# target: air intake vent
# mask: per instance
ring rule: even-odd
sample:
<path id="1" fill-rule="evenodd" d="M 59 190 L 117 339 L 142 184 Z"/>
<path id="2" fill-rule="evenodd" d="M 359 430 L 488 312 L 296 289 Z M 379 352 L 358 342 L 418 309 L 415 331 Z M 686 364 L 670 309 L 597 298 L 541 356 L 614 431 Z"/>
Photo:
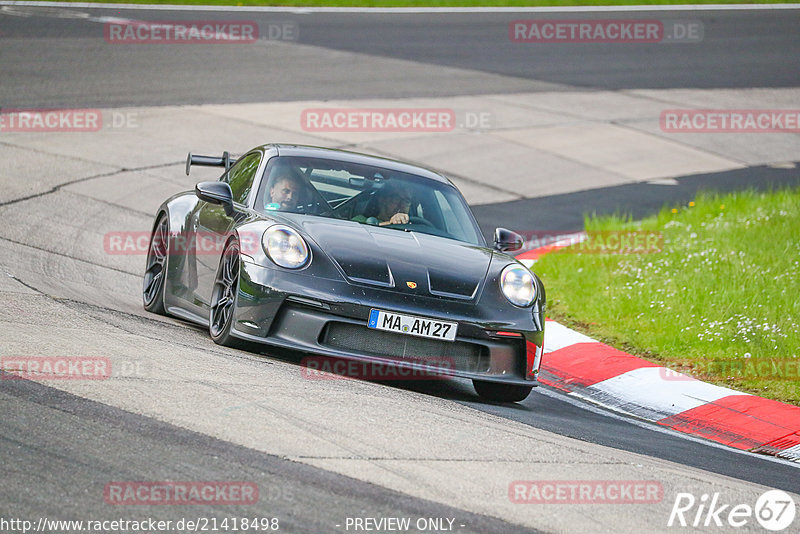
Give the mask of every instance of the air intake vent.
<path id="1" fill-rule="evenodd" d="M 483 373 L 489 370 L 488 350 L 480 345 L 458 341 L 448 342 L 375 330 L 363 326 L 337 322 L 330 322 L 323 333 L 321 344 L 350 352 L 399 361 L 405 361 L 475 373 Z"/>

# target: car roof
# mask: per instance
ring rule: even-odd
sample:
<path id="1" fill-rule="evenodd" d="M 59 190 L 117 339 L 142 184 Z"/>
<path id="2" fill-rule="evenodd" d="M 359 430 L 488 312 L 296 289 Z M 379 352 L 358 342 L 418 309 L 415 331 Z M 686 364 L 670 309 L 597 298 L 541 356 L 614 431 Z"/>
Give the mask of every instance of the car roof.
<path id="1" fill-rule="evenodd" d="M 279 156 L 309 157 L 334 160 L 352 163 L 375 166 L 399 172 L 407 173 L 431 179 L 435 181 L 452 185 L 451 181 L 439 173 L 423 167 L 387 158 L 343 150 L 303 145 L 287 144 L 273 144 L 264 144 L 259 148 L 266 150 L 273 148 L 277 150 Z"/>

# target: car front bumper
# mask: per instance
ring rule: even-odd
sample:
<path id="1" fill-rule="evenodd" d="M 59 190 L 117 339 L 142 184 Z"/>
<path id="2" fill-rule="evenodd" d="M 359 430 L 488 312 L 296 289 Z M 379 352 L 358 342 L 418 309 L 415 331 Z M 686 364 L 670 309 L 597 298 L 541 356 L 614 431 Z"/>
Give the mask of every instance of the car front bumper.
<path id="1" fill-rule="evenodd" d="M 431 375 L 459 377 L 518 385 L 536 386 L 542 353 L 544 318 L 533 309 L 485 306 L 471 302 L 456 302 L 434 297 L 410 298 L 387 289 L 352 284 L 344 281 L 314 278 L 299 272 L 289 272 L 243 261 L 232 335 L 253 342 L 307 352 L 318 356 L 338 358 L 391 366 L 408 371 L 397 375 L 413 378 Z M 456 341 L 451 342 L 367 328 L 368 316 L 373 308 L 459 323 Z"/>

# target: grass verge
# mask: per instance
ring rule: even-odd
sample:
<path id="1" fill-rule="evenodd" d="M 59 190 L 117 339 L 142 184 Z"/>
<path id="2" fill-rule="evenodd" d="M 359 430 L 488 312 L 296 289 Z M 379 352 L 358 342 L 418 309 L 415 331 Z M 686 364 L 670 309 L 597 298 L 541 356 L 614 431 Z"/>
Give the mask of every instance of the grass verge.
<path id="1" fill-rule="evenodd" d="M 665 207 L 656 215 L 637 222 L 618 216 L 585 218 L 589 241 L 545 256 L 533 267 L 547 286 L 549 316 L 616 347 L 706 381 L 800 406 L 800 188 L 762 193 L 749 191 L 730 194 L 703 193 L 687 205 Z M 659 238 L 660 252 L 634 254 L 620 244 L 634 230 Z"/>

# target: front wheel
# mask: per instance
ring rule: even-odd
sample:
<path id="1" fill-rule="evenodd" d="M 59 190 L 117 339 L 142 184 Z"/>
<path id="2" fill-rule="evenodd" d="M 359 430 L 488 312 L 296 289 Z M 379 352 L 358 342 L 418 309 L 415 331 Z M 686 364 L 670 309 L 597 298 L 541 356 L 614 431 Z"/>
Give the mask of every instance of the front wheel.
<path id="1" fill-rule="evenodd" d="M 500 402 L 518 402 L 526 399 L 532 390 L 532 386 L 513 385 L 479 380 L 473 380 L 473 386 L 480 397 L 490 400 Z"/>
<path id="2" fill-rule="evenodd" d="M 162 315 L 166 315 L 164 303 L 165 279 L 167 272 L 167 267 L 169 247 L 169 236 L 168 219 L 163 213 L 159 218 L 150 239 L 143 282 L 143 302 L 145 310 Z"/>
<path id="3" fill-rule="evenodd" d="M 242 341 L 233 337 L 231 331 L 238 288 L 240 265 L 240 248 L 238 242 L 234 240 L 227 245 L 224 251 L 218 268 L 212 293 L 209 318 L 209 330 L 210 336 L 214 342 L 220 345 L 239 348 L 245 345 Z"/>

